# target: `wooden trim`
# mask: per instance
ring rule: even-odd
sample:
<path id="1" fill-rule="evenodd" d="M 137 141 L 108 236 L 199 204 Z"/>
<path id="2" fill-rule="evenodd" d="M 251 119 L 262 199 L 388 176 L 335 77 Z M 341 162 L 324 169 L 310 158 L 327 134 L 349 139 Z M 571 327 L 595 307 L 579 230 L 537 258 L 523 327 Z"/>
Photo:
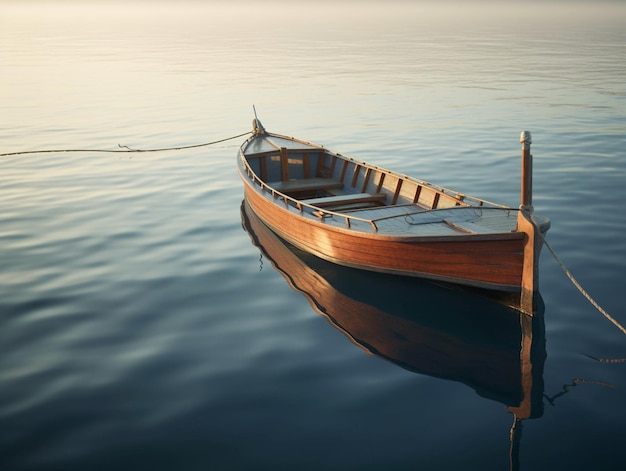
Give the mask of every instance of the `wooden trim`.
<path id="1" fill-rule="evenodd" d="M 414 204 L 419 202 L 420 195 L 422 190 L 422 185 L 417 185 L 416 191 L 414 196 L 413 201 Z"/>
<path id="2" fill-rule="evenodd" d="M 269 156 L 276 155 L 276 150 L 271 150 L 273 151 L 259 152 L 261 153 L 249 154 L 250 155 L 242 154 L 245 159 L 245 160 L 249 161 L 263 157 Z"/>
<path id="3" fill-rule="evenodd" d="M 316 168 L 316 172 L 315 176 L 318 177 L 329 177 L 330 175 L 325 174 L 324 170 L 326 169 L 325 164 L 326 159 L 328 156 L 328 154 L 321 152 L 320 152 L 317 163 Z"/>
<path id="4" fill-rule="evenodd" d="M 263 182 L 267 182 L 268 175 L 267 172 L 267 156 L 265 155 L 260 158 L 260 175 L 261 179 Z"/>
<path id="5" fill-rule="evenodd" d="M 268 183 L 268 186 L 279 192 L 315 191 L 322 190 L 339 189 L 343 187 L 342 183 L 332 179 L 320 178 L 314 178 L 310 179 L 305 179 L 276 182 L 272 182 Z"/>
<path id="6" fill-rule="evenodd" d="M 330 173 L 329 177 L 331 177 L 335 174 L 334 173 L 336 167 L 337 157 L 336 155 L 332 155 L 330 169 Z"/>
<path id="7" fill-rule="evenodd" d="M 358 164 L 355 164 L 355 168 L 353 174 L 351 185 L 352 188 L 356 187 L 356 183 L 357 183 L 360 171 L 362 167 Z"/>
<path id="8" fill-rule="evenodd" d="M 525 313 L 531 315 L 535 314 L 537 306 L 538 278 L 538 262 L 540 246 L 540 242 L 537 235 L 537 228 L 525 211 L 519 210 L 517 219 L 518 225 L 518 231 L 525 234 L 525 238 L 523 250 L 523 263 L 521 285 L 520 306 L 520 310 Z"/>
<path id="9" fill-rule="evenodd" d="M 382 187 L 384 182 L 385 176 L 386 174 L 383 172 L 381 172 L 379 181 L 377 187 L 376 192 L 381 192 Z"/>
<path id="10" fill-rule="evenodd" d="M 336 165 L 337 157 L 336 155 L 332 155 L 320 150 L 316 170 L 316 176 L 319 177 L 328 178 L 333 177 Z M 327 162 L 328 159 L 331 162 Z"/>
<path id="11" fill-rule="evenodd" d="M 347 160 L 343 160 L 343 164 L 339 180 L 343 183 L 345 178 L 345 176 L 349 162 Z"/>
<path id="12" fill-rule="evenodd" d="M 439 200 L 441 195 L 439 192 L 435 192 L 435 193 L 433 198 L 432 209 L 436 209 L 438 205 Z"/>
<path id="13" fill-rule="evenodd" d="M 383 193 L 369 194 L 371 193 L 361 193 L 357 194 L 351 194 L 323 197 L 303 200 L 300 202 L 310 205 L 320 207 L 329 207 L 347 204 L 374 202 L 381 202 L 386 199 L 386 195 Z"/>
<path id="14" fill-rule="evenodd" d="M 404 180 L 400 178 L 399 178 L 397 182 L 396 188 L 391 202 L 391 205 L 394 205 L 396 203 L 401 190 L 402 185 Z"/>
<path id="15" fill-rule="evenodd" d="M 372 168 L 368 167 L 366 170 L 362 187 L 361 186 L 361 191 L 362 193 L 366 192 L 369 181 L 371 176 L 372 170 Z"/>
<path id="16" fill-rule="evenodd" d="M 281 174 L 281 180 L 284 181 L 289 181 L 289 172 L 288 153 L 287 148 L 281 146 L 280 151 Z"/>
<path id="17" fill-rule="evenodd" d="M 310 161 L 309 152 L 304 152 L 303 155 L 303 170 L 304 178 L 306 179 L 310 178 Z"/>

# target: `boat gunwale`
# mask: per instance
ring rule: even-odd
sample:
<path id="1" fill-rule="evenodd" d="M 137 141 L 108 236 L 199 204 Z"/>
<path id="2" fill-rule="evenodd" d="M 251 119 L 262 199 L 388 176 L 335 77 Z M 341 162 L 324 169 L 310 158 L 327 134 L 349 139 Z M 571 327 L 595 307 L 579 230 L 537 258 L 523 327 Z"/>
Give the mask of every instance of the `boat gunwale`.
<path id="1" fill-rule="evenodd" d="M 324 222 L 326 218 L 316 217 L 305 218 L 300 211 L 296 212 L 298 208 L 293 206 L 276 204 L 274 201 L 268 200 L 267 195 L 277 199 L 281 197 L 292 199 L 275 190 L 273 191 L 280 196 L 275 196 L 270 192 L 252 184 L 249 179 L 244 179 L 247 186 L 261 198 L 266 200 L 268 205 L 272 205 L 276 210 L 288 213 L 290 217 L 304 220 L 306 223 L 321 227 L 325 230 L 338 232 L 367 239 L 375 239 L 401 242 L 410 244 L 428 242 L 452 242 L 475 241 L 473 242 L 504 240 L 514 240 L 524 238 L 524 234 L 517 231 L 482 233 L 462 233 L 451 235 L 427 235 L 395 234 L 382 233 L 375 229 L 372 233 L 353 229 L 351 225 L 342 226 L 328 224 Z M 330 216 L 337 216 L 344 219 L 348 218 L 372 225 L 372 220 L 335 212 L 320 208 L 312 207 L 316 210 L 322 211 Z M 504 211 L 504 208 L 478 208 L 482 210 L 486 209 Z M 452 210 L 455 208 L 443 208 L 442 209 Z M 519 210 L 511 209 L 511 211 L 519 212 Z M 401 218 L 406 215 L 397 215 Z M 461 209 L 469 209 L 467 206 Z M 431 210 L 427 213 L 438 210 Z"/>
<path id="2" fill-rule="evenodd" d="M 254 134 L 244 141 L 240 147 L 240 152 L 243 157 L 260 156 L 272 154 L 274 151 L 255 152 L 248 155 L 243 150 L 248 143 L 259 137 L 274 137 L 305 145 L 309 147 L 313 147 L 326 152 L 332 156 L 358 164 L 364 167 L 398 177 L 429 188 L 435 191 L 457 199 L 463 198 L 463 201 L 469 199 L 478 203 L 477 206 L 492 206 L 500 208 L 515 209 L 511 207 L 480 198 L 438 185 L 404 174 L 343 154 L 333 151 L 322 145 L 291 136 L 283 135 L 266 131 L 265 133 L 260 135 Z M 280 146 L 268 139 L 266 140 L 278 151 L 280 151 Z M 306 148 L 300 149 L 294 148 L 289 151 L 303 151 L 310 150 Z M 473 206 L 469 203 L 468 206 Z"/>

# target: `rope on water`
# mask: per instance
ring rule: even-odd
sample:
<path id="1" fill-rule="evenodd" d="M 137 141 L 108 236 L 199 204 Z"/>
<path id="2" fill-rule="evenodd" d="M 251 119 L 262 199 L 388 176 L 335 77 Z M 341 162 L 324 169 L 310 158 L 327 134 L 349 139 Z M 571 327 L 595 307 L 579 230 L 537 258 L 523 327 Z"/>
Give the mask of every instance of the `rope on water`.
<path id="1" fill-rule="evenodd" d="M 555 401 L 560 397 L 570 392 L 571 389 L 581 384 L 590 384 L 597 385 L 613 389 L 617 389 L 617 386 L 606 382 L 599 381 L 586 379 L 574 378 L 570 384 L 563 385 L 562 390 L 558 393 L 552 396 L 548 396 L 548 395 L 544 393 L 543 396 L 550 404 L 550 405 L 555 406 Z"/>
<path id="2" fill-rule="evenodd" d="M 626 335 L 626 329 L 617 321 L 611 316 L 586 292 L 559 258 L 553 249 L 547 241 L 541 231 L 537 230 L 537 232 L 550 252 L 566 275 L 574 285 L 587 300 L 602 314 L 619 329 Z"/>
<path id="3" fill-rule="evenodd" d="M 626 363 L 626 358 L 599 358 L 589 355 L 585 355 L 593 360 L 602 363 L 616 364 L 617 363 Z"/>
<path id="4" fill-rule="evenodd" d="M 200 144 L 164 148 L 148 149 L 134 149 L 127 146 L 118 144 L 119 149 L 112 150 L 94 149 L 54 149 L 42 150 L 24 151 L 5 153 L 0 153 L 0 157 L 23 155 L 29 154 L 52 153 L 83 152 L 82 153 L 94 152 L 109 153 L 130 153 L 172 151 L 204 147 L 239 138 L 251 133 L 251 131 L 249 131 L 238 135 L 214 141 Z"/>

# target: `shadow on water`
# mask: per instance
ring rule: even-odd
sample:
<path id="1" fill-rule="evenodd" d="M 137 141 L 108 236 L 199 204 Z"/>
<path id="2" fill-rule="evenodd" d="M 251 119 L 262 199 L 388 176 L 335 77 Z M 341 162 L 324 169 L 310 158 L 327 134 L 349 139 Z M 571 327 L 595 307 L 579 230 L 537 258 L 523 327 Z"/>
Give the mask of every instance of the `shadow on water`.
<path id="1" fill-rule="evenodd" d="M 281 239 L 260 221 L 244 200 L 241 207 L 243 225 L 254 243 L 294 289 L 305 296 L 313 308 L 363 350 L 413 372 L 463 383 L 485 398 L 504 404 L 513 416 L 513 424 L 510 431 L 510 451 L 511 469 L 519 469 L 519 450 L 523 420 L 542 417 L 544 391 L 543 372 L 546 355 L 543 304 L 533 318 L 477 294 L 456 290 L 424 280 L 368 272 L 334 265 L 297 249 Z"/>

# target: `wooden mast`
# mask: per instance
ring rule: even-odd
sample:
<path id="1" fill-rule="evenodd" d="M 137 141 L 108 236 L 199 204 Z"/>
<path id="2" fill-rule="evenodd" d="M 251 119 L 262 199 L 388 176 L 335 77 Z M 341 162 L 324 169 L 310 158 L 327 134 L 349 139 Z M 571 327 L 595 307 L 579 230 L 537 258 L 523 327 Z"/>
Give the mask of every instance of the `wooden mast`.
<path id="1" fill-rule="evenodd" d="M 519 138 L 522 145 L 521 197 L 520 211 L 518 212 L 517 227 L 518 231 L 525 233 L 524 254 L 520 300 L 520 310 L 532 316 L 536 312 L 538 292 L 538 260 L 541 244 L 537 233 L 538 229 L 532 218 L 533 213 L 532 198 L 532 157 L 530 150 L 532 140 L 530 132 L 524 130 Z"/>

